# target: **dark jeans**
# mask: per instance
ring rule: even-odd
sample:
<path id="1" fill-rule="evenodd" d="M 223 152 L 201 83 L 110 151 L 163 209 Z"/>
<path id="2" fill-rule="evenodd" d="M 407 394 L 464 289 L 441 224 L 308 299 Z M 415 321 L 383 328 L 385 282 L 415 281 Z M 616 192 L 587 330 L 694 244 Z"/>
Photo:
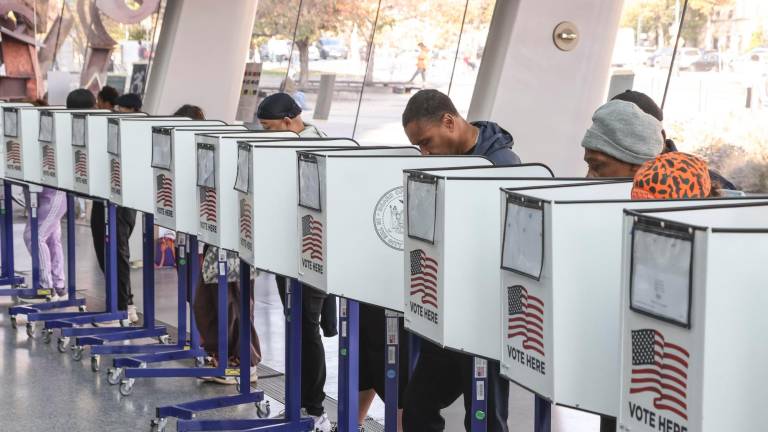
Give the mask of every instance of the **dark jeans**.
<path id="1" fill-rule="evenodd" d="M 360 303 L 359 308 L 359 387 L 361 391 L 373 389 L 381 399 L 385 399 L 386 336 L 387 322 L 384 308 Z M 402 408 L 405 390 L 408 383 L 409 363 L 409 344 L 408 334 L 404 329 L 403 317 L 398 319 L 399 349 L 398 408 Z"/>
<path id="2" fill-rule="evenodd" d="M 303 286 L 302 295 L 302 335 L 301 346 L 302 350 L 301 395 L 301 406 L 306 409 L 308 414 L 318 417 L 324 413 L 323 402 L 326 396 L 323 389 L 326 381 L 326 374 L 325 353 L 320 330 L 320 316 L 324 301 L 327 295 L 308 286 Z M 276 275 L 276 280 L 281 300 L 285 307 L 285 292 L 287 287 L 288 279 L 284 277 Z"/>
<path id="3" fill-rule="evenodd" d="M 133 297 L 131 289 L 130 272 L 130 257 L 129 240 L 134 228 L 136 220 L 136 211 L 118 206 L 116 211 L 117 245 L 117 295 L 118 310 L 126 310 L 128 305 L 133 305 Z M 93 201 L 91 216 L 91 229 L 94 246 L 99 266 L 103 273 L 105 270 L 105 237 L 106 233 L 105 214 L 105 205 L 100 201 Z"/>
<path id="4" fill-rule="evenodd" d="M 449 406 L 463 394 L 465 409 L 464 423 L 466 431 L 470 430 L 473 375 L 473 356 L 443 349 L 423 339 L 420 357 L 405 394 L 403 421 L 404 432 L 436 432 L 445 430 L 445 421 L 439 411 Z M 500 376 L 500 363 L 496 361 L 488 361 L 487 406 L 487 432 L 508 432 L 507 422 L 508 413 L 509 383 Z"/>

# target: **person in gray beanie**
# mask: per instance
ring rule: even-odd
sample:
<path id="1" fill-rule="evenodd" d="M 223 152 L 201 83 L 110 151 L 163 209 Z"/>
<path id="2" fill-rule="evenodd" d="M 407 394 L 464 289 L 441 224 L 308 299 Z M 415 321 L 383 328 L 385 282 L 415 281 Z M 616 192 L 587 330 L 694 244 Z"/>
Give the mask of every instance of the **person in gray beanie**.
<path id="1" fill-rule="evenodd" d="M 654 117 L 644 112 L 635 104 L 619 100 L 612 100 L 599 108 L 592 117 L 593 123 L 586 133 L 582 141 L 582 145 L 585 149 L 584 161 L 589 165 L 588 177 L 633 177 L 638 168 L 646 161 L 653 159 L 661 153 L 664 147 L 664 142 L 662 134 L 662 124 Z"/>

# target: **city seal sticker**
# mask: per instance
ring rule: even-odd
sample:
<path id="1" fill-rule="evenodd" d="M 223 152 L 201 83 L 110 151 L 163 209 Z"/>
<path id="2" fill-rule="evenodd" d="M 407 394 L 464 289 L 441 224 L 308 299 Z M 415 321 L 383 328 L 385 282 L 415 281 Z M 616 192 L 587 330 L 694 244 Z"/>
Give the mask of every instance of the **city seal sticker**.
<path id="1" fill-rule="evenodd" d="M 403 187 L 399 186 L 389 190 L 379 199 L 375 207 L 373 218 L 373 222 L 375 230 L 380 239 L 388 246 L 394 249 L 402 251 L 404 243 L 404 216 Z"/>

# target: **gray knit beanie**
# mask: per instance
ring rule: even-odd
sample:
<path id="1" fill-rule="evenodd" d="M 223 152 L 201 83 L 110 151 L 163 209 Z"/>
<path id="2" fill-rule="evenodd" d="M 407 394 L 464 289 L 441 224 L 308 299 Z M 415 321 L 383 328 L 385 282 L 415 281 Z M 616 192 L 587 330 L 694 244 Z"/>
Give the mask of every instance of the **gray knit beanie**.
<path id="1" fill-rule="evenodd" d="M 598 151 L 630 164 L 639 165 L 658 156 L 663 150 L 662 124 L 654 117 L 645 113 L 633 103 L 619 100 L 613 100 L 600 107 L 592 117 L 593 123 L 586 133 L 582 141 L 582 146 L 587 149 Z"/>

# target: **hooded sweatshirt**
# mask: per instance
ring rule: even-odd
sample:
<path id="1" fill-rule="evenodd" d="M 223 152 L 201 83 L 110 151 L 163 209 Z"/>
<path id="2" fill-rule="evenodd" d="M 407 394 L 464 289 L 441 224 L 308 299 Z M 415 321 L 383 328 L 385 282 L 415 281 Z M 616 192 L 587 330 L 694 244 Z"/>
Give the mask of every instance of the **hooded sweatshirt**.
<path id="1" fill-rule="evenodd" d="M 479 128 L 479 134 L 475 145 L 470 154 L 471 155 L 485 156 L 495 165 L 517 165 L 521 163 L 519 156 L 511 149 L 514 143 L 512 135 L 494 122 L 479 121 L 470 123 Z"/>

